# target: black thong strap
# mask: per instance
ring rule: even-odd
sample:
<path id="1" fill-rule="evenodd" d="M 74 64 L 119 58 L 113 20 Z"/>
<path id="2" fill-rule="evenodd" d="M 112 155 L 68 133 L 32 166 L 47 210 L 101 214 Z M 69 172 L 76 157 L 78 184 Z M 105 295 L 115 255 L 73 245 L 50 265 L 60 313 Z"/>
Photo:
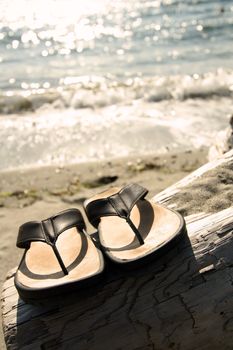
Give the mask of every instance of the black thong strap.
<path id="1" fill-rule="evenodd" d="M 138 201 L 144 198 L 147 194 L 148 190 L 137 184 L 131 184 L 124 187 L 117 193 L 108 197 L 95 200 L 91 201 L 86 207 L 86 213 L 89 220 L 93 226 L 97 228 L 99 224 L 101 217 L 108 216 L 118 216 L 126 220 L 129 225 L 135 234 L 140 244 L 144 244 L 144 241 L 138 229 L 134 224 L 130 218 L 130 214 L 132 209 Z"/>
<path id="2" fill-rule="evenodd" d="M 69 274 L 64 264 L 55 244 L 60 234 L 66 230 L 73 227 L 77 227 L 78 231 L 83 232 L 85 229 L 85 223 L 82 216 L 81 212 L 77 209 L 68 209 L 57 214 L 40 222 L 38 221 L 33 221 L 27 222 L 20 226 L 16 243 L 17 247 L 27 249 L 30 247 L 31 242 L 40 241 L 49 244 L 52 248 L 61 267 L 65 275 Z"/>

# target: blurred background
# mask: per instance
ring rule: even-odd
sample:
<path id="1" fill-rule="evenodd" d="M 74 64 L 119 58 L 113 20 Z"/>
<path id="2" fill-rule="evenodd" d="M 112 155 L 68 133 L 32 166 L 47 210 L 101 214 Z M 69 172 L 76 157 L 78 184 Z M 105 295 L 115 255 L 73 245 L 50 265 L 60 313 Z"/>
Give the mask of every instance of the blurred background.
<path id="1" fill-rule="evenodd" d="M 218 131 L 226 126 L 233 109 L 233 3 L 229 0 L 158 0 L 154 1 L 142 0 L 39 0 L 0 0 L 0 161 L 1 170 L 50 164 L 67 164 L 128 155 L 141 155 L 209 145 Z"/>

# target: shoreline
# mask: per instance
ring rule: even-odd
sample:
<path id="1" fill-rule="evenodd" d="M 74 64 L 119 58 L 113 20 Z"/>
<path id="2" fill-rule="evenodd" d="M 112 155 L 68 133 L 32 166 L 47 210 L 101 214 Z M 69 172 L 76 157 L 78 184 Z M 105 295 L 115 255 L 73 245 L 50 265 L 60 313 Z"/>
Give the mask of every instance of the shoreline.
<path id="1" fill-rule="evenodd" d="M 150 192 L 157 192 L 175 182 L 178 174 L 185 176 L 188 173 L 196 169 L 207 161 L 207 148 L 202 147 L 198 149 L 193 149 L 182 151 L 173 151 L 163 154 L 158 154 L 136 157 L 129 157 L 115 158 L 111 160 L 97 161 L 93 161 L 62 166 L 46 166 L 30 168 L 21 168 L 14 170 L 6 170 L 0 171 L 0 207 L 11 207 L 14 202 L 18 202 L 20 209 L 27 206 L 37 201 L 49 196 L 61 197 L 62 201 L 66 196 L 71 197 L 82 192 L 88 193 L 102 186 L 123 185 L 132 179 L 148 185 Z M 152 172 L 156 174 L 160 174 L 156 182 L 147 175 Z"/>

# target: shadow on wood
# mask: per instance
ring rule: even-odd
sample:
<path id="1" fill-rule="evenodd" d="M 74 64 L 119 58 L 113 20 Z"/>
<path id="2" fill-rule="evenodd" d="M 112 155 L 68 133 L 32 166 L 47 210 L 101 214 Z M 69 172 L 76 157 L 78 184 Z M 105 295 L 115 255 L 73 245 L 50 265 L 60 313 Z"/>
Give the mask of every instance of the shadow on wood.
<path id="1" fill-rule="evenodd" d="M 164 256 L 147 264 L 136 270 L 124 271 L 109 263 L 101 286 L 92 287 L 91 290 L 85 290 L 74 295 L 66 295 L 66 300 L 54 300 L 54 304 L 51 308 L 28 306 L 19 300 L 17 311 L 17 326 L 16 341 L 18 348 L 23 348 L 38 343 L 38 348 L 47 349 L 67 348 L 72 349 L 100 349 L 107 348 L 122 349 L 151 348 L 156 337 L 169 346 L 174 343 L 169 341 L 169 329 L 173 329 L 182 298 L 176 294 L 191 288 L 198 283 L 202 283 L 203 279 L 198 274 L 198 268 L 189 239 L 186 234 L 180 242 Z M 166 316 L 167 321 L 166 334 L 164 340 L 160 329 L 162 317 Z M 188 321 L 192 324 L 189 313 L 185 312 L 183 321 Z M 30 329 L 34 331 L 27 336 L 28 331 L 28 319 L 30 319 Z M 169 304 L 164 304 L 165 300 Z"/>

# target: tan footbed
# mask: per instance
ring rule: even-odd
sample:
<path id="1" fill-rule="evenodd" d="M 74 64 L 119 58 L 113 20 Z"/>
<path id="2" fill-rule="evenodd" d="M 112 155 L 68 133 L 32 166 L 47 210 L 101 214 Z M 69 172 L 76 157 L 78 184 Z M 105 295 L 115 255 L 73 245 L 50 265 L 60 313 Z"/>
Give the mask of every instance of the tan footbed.
<path id="1" fill-rule="evenodd" d="M 115 216 L 102 217 L 99 224 L 98 229 L 100 240 L 102 245 L 108 254 L 115 260 L 127 261 L 137 259 L 154 251 L 168 242 L 180 232 L 183 223 L 181 217 L 177 213 L 157 204 L 155 204 L 147 200 L 140 200 L 133 208 L 130 215 L 130 218 L 134 224 L 139 230 L 144 240 L 144 244 L 140 245 L 134 233 L 125 219 Z M 119 188 L 114 187 L 97 195 L 86 202 L 85 205 L 94 200 L 107 197 L 119 192 Z"/>
<path id="2" fill-rule="evenodd" d="M 29 249 L 24 257 L 24 261 L 20 266 L 17 272 L 18 281 L 25 286 L 32 288 L 40 288 L 53 286 L 82 279 L 100 272 L 101 268 L 101 261 L 99 253 L 92 241 L 88 236 L 78 232 L 76 228 L 71 228 L 62 233 L 57 239 L 56 246 L 66 267 L 70 270 L 68 275 L 64 275 L 51 246 L 45 243 L 39 242 L 32 242 Z M 79 259 L 82 260 L 77 264 L 74 263 L 80 253 L 83 254 L 83 258 Z M 87 243 L 85 250 L 83 242 Z M 69 266 L 73 263 L 73 267 L 69 269 Z M 27 268 L 30 272 L 28 274 Z M 35 275 L 30 276 L 31 273 Z M 57 274 L 54 276 L 51 274 Z"/>

